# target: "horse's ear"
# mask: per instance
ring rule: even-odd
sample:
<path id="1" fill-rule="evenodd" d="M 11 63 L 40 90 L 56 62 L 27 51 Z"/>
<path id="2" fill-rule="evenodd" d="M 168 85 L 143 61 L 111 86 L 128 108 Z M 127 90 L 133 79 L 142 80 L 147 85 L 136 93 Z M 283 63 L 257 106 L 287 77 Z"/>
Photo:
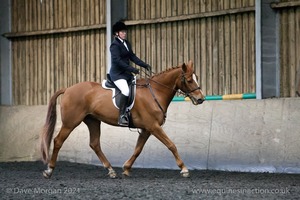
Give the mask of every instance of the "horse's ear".
<path id="1" fill-rule="evenodd" d="M 187 70 L 187 67 L 185 63 L 183 63 L 182 65 L 182 69 L 186 74 Z"/>
<path id="2" fill-rule="evenodd" d="M 190 66 L 193 70 L 194 65 L 193 67 L 193 62 L 191 60 L 188 62 L 188 66 Z"/>

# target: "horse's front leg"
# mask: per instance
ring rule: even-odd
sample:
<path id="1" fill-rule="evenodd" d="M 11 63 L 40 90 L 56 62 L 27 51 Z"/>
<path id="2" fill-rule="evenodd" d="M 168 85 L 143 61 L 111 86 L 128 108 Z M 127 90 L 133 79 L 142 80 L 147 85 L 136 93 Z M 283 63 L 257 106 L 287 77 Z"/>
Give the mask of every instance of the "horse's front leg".
<path id="1" fill-rule="evenodd" d="M 136 159 L 140 154 L 142 150 L 150 135 L 151 134 L 147 131 L 143 129 L 138 138 L 134 152 L 132 156 L 124 163 L 123 168 L 123 175 L 129 176 L 130 175 L 130 171 L 132 166 Z"/>
<path id="2" fill-rule="evenodd" d="M 184 164 L 180 157 L 176 146 L 169 138 L 161 127 L 162 126 L 157 126 L 157 127 L 152 130 L 154 131 L 151 131 L 152 135 L 153 135 L 163 143 L 173 154 L 175 158 L 176 162 L 178 166 L 181 170 L 181 172 L 180 172 L 182 177 L 189 177 L 189 172 L 187 168 Z"/>

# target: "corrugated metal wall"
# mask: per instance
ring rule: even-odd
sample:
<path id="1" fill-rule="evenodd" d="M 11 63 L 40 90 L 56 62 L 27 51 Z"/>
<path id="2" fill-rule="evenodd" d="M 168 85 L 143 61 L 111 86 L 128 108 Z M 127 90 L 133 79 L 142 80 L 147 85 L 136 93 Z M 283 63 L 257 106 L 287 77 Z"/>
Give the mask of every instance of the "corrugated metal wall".
<path id="1" fill-rule="evenodd" d="M 255 0 L 128 0 L 128 18 L 126 22 L 129 26 L 128 39 L 132 44 L 136 54 L 141 58 L 153 66 L 155 73 L 193 59 L 196 72 L 200 79 L 200 83 L 206 95 L 219 95 L 237 93 L 255 93 Z M 13 97 L 15 105 L 34 105 L 47 104 L 52 94 L 60 88 L 69 86 L 82 81 L 95 81 L 100 82 L 106 75 L 106 0 L 12 0 L 12 33 L 5 35 L 12 39 L 13 57 Z M 293 6 L 286 8 L 280 8 L 281 18 L 281 96 L 294 96 L 297 83 L 297 73 L 299 74 L 300 59 L 299 26 L 300 20 L 299 1 L 292 1 Z"/>

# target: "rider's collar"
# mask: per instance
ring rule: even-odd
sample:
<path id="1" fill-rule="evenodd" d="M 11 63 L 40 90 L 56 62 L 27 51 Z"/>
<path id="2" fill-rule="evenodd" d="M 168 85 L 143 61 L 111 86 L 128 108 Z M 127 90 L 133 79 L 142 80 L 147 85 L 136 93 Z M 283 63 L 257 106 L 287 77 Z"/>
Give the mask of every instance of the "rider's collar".
<path id="1" fill-rule="evenodd" d="M 122 39 L 118 36 L 117 38 L 123 43 L 126 41 Z"/>

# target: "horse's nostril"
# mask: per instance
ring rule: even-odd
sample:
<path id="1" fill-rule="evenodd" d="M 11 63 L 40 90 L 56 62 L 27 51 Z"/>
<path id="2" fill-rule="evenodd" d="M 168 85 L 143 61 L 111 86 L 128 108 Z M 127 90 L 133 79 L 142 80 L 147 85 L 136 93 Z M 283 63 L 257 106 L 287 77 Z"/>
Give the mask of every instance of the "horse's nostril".
<path id="1" fill-rule="evenodd" d="M 204 101 L 204 99 L 198 99 L 197 102 L 198 104 L 202 104 Z"/>

